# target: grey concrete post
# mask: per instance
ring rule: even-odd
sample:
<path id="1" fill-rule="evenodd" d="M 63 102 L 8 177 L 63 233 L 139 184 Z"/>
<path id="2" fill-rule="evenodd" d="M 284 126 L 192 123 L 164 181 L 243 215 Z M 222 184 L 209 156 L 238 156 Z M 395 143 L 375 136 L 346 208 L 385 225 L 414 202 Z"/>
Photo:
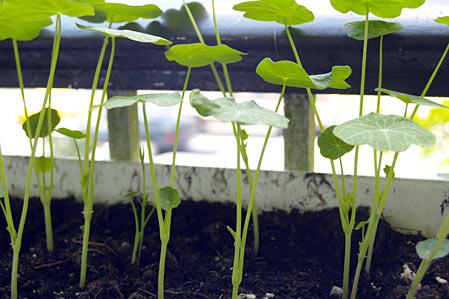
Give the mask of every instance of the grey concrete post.
<path id="1" fill-rule="evenodd" d="M 137 109 L 137 103 L 129 107 L 118 108 L 107 110 L 109 144 L 110 156 L 111 160 L 139 160 L 139 152 L 140 142 L 139 125 Z M 137 91 L 110 90 L 108 93 L 108 97 L 117 96 L 123 96 L 136 95 Z"/>
<path id="2" fill-rule="evenodd" d="M 315 125 L 314 114 L 307 95 L 301 94 L 286 94 L 284 101 L 284 112 L 286 117 L 290 120 L 288 128 L 284 130 L 283 134 L 284 138 L 284 168 L 287 170 L 297 170 L 308 171 L 310 172 L 314 170 L 314 153 Z"/>

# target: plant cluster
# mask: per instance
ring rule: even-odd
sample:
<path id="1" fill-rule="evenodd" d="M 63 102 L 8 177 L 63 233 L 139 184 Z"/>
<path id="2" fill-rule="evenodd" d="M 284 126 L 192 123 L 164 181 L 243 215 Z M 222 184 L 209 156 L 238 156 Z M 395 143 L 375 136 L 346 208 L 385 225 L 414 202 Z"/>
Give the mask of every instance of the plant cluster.
<path id="1" fill-rule="evenodd" d="M 174 183 L 179 126 L 190 77 L 195 68 L 210 67 L 223 97 L 210 100 L 197 89 L 191 91 L 189 97 L 191 106 L 195 108 L 199 115 L 230 123 L 235 138 L 237 162 L 236 169 L 236 222 L 234 228 L 227 227 L 234 240 L 234 253 L 232 273 L 232 298 L 237 298 L 244 271 L 244 259 L 249 226 L 252 220 L 254 235 L 254 254 L 259 250 L 259 233 L 256 202 L 256 190 L 265 151 L 273 127 L 287 128 L 289 120 L 277 113 L 287 88 L 305 89 L 321 132 L 318 142 L 322 156 L 329 159 L 338 202 L 340 219 L 345 236 L 345 251 L 342 290 L 342 298 L 356 298 L 358 283 L 363 265 L 369 274 L 373 255 L 376 231 L 394 176 L 394 170 L 399 154 L 413 144 L 429 147 L 434 144 L 436 138 L 413 120 L 420 105 L 442 108 L 449 108 L 424 98 L 449 49 L 448 45 L 421 95 L 412 95 L 385 88 L 382 81 L 382 57 L 383 37 L 402 28 L 400 24 L 380 20 L 370 21 L 369 14 L 382 18 L 394 18 L 399 16 L 404 8 L 418 8 L 426 0 L 331 0 L 332 7 L 343 13 L 353 12 L 366 18 L 362 21 L 352 22 L 345 25 L 349 29 L 348 36 L 363 42 L 363 58 L 362 63 L 359 117 L 345 123 L 324 128 L 312 91 L 330 88 L 343 90 L 350 87 L 346 82 L 352 71 L 350 66 L 332 66 L 329 73 L 309 75 L 302 63 L 299 52 L 290 31 L 292 26 L 300 25 L 315 20 L 312 12 L 294 0 L 263 0 L 243 2 L 234 6 L 234 10 L 244 12 L 245 17 L 256 21 L 275 22 L 283 27 L 295 59 L 275 61 L 266 56 L 257 66 L 256 72 L 265 82 L 281 86 L 279 100 L 273 111 L 260 107 L 255 101 L 239 102 L 234 96 L 227 65 L 238 62 L 247 54 L 223 44 L 219 33 L 213 0 L 212 7 L 216 39 L 216 45 L 206 45 L 188 4 L 184 3 L 183 8 L 198 37 L 199 43 L 172 45 L 164 52 L 166 59 L 186 67 L 186 75 L 181 93 L 152 93 L 133 96 L 106 97 L 113 65 L 117 38 L 168 47 L 172 42 L 162 37 L 126 29 L 111 29 L 114 23 L 131 22 L 139 18 L 156 18 L 163 13 L 156 5 L 131 6 L 118 3 L 106 3 L 101 0 L 45 0 L 37 2 L 30 0 L 9 0 L 0 3 L 0 40 L 12 39 L 19 84 L 23 102 L 25 120 L 22 126 L 28 138 L 31 151 L 21 217 L 17 229 L 12 216 L 3 159 L 0 151 L 1 207 L 5 217 L 13 251 L 11 278 L 11 298 L 18 298 L 17 276 L 22 238 L 28 208 L 31 179 L 34 170 L 44 211 L 48 251 L 54 250 L 51 216 L 52 189 L 54 182 L 54 161 L 52 135 L 54 131 L 72 138 L 78 155 L 80 171 L 80 182 L 84 203 L 83 215 L 84 219 L 82 252 L 79 287 L 85 288 L 89 240 L 94 202 L 95 156 L 100 121 L 103 108 L 110 109 L 140 105 L 143 112 L 152 193 L 147 192 L 147 169 L 144 164 L 145 148 L 140 151 L 143 182 L 142 190 L 125 194 L 123 198 L 130 197 L 135 217 L 135 236 L 131 262 L 138 265 L 141 257 L 145 228 L 150 217 L 156 212 L 161 243 L 159 270 L 158 298 L 164 298 L 165 261 L 171 228 L 173 211 L 181 202 Z M 77 25 L 79 29 L 92 31 L 104 36 L 93 80 L 85 132 L 61 128 L 57 129 L 61 116 L 51 105 L 51 97 L 61 39 L 61 15 L 81 18 L 96 23 L 107 23 L 108 27 Z M 55 22 L 51 66 L 46 91 L 40 112 L 30 115 L 27 110 L 17 41 L 28 41 L 38 37 L 40 29 Z M 179 105 L 169 185 L 159 188 L 153 158 L 146 107 L 149 103 L 165 107 Z M 360 145 L 372 146 L 374 167 L 374 194 L 369 220 L 355 224 L 357 197 L 357 168 Z M 418 255 L 423 259 L 407 298 L 413 298 L 421 279 L 433 260 L 449 253 L 449 246 L 446 238 L 449 232 L 449 216 L 435 238 L 417 244 Z M 379 38 L 379 64 L 378 99 L 376 111 L 364 113 L 365 78 L 368 40 Z M 264 124 L 268 127 L 256 170 L 251 170 L 246 149 L 248 137 L 243 125 Z M 349 286 L 351 239 L 353 231 L 362 228 L 363 232 L 351 292 Z M 380 114 L 382 93 L 398 99 L 404 103 L 405 108 L 401 116 Z M 354 150 L 355 165 L 351 191 L 347 187 L 341 157 Z M 109 46 L 109 57 L 101 98 L 96 102 L 94 96 L 100 80 L 100 73 Z M 250 194 L 245 216 L 242 205 L 242 166 L 249 184 Z M 389 164 L 382 160 L 385 152 L 395 152 L 393 160 Z M 83 158 L 76 139 L 86 139 Z M 449 17 L 441 17 L 437 22 L 449 25 Z M 220 65 L 225 79 L 223 83 L 216 65 Z M 36 157 L 38 143 L 42 148 L 42 156 Z M 46 140 L 49 145 L 49 157 L 45 156 Z M 97 122 L 92 124 L 92 114 L 97 112 Z M 380 182 L 384 172 L 386 181 Z M 133 202 L 137 198 L 139 207 Z"/>

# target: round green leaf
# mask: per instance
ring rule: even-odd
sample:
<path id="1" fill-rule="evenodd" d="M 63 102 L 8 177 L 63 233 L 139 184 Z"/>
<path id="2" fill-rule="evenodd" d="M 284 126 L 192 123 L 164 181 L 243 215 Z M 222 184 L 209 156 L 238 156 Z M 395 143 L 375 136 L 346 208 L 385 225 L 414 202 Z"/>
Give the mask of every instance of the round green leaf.
<path id="1" fill-rule="evenodd" d="M 158 45 L 168 45 L 172 44 L 172 42 L 164 38 L 157 36 L 145 33 L 128 30 L 124 29 L 124 30 L 113 29 L 98 27 L 87 26 L 76 24 L 78 28 L 92 31 L 106 35 L 110 37 L 120 37 L 129 39 L 134 41 L 146 43 L 150 43 Z"/>
<path id="2" fill-rule="evenodd" d="M 400 16 L 403 8 L 416 8 L 424 4 L 425 0 L 373 0 L 331 0 L 332 6 L 337 10 L 343 13 L 346 13 L 350 11 L 354 12 L 360 15 L 367 15 L 368 11 L 379 17 L 384 18 L 394 18 Z"/>
<path id="3" fill-rule="evenodd" d="M 443 16 L 445 17 L 440 17 L 436 19 L 435 18 L 435 22 L 441 23 L 444 24 L 449 25 L 449 16 Z"/>
<path id="4" fill-rule="evenodd" d="M 163 14 L 161 9 L 156 5 L 152 4 L 137 6 L 132 6 L 120 3 L 93 3 L 92 5 L 95 9 L 95 13 L 106 17 L 104 21 L 110 22 L 112 17 L 113 24 L 114 23 L 129 22 L 134 21 L 140 18 L 150 19 L 156 18 Z"/>
<path id="5" fill-rule="evenodd" d="M 402 29 L 402 25 L 399 23 L 391 22 L 387 22 L 379 20 L 370 20 L 368 26 L 368 39 L 376 38 L 382 36 L 390 34 L 398 31 Z M 364 40 L 365 30 L 365 21 L 359 21 L 355 22 L 351 22 L 344 25 L 344 28 L 349 28 L 348 36 L 357 40 Z"/>
<path id="6" fill-rule="evenodd" d="M 45 108 L 45 109 L 37 113 L 32 115 L 23 123 L 22 128 L 26 133 L 28 137 L 34 138 L 36 134 L 39 118 L 42 112 L 44 113 L 44 118 L 42 127 L 40 133 L 39 137 L 45 137 L 49 135 L 48 120 L 48 116 L 51 109 L 51 123 L 50 134 L 56 127 L 60 121 L 60 115 L 58 111 L 54 109 Z M 30 123 L 31 132 L 32 137 L 28 135 L 27 128 L 27 123 Z"/>
<path id="7" fill-rule="evenodd" d="M 245 12 L 244 16 L 250 19 L 261 21 L 274 21 L 283 25 L 298 25 L 310 22 L 314 20 L 314 16 L 313 13 L 303 6 L 297 4 L 295 0 L 261 0 L 257 1 L 253 1 L 243 2 L 234 6 L 232 9 Z"/>
<path id="8" fill-rule="evenodd" d="M 215 62 L 217 62 L 225 64 L 237 62 L 241 60 L 241 55 L 246 55 L 246 53 L 241 52 L 223 44 L 215 46 L 210 46 L 200 43 L 196 43 L 192 44 L 187 44 L 175 45 L 169 48 L 165 53 L 166 58 L 170 61 L 176 61 L 177 63 L 191 68 L 205 66 Z"/>
<path id="9" fill-rule="evenodd" d="M 418 254 L 421 259 L 429 259 L 438 242 L 438 239 L 426 239 L 428 240 L 421 241 L 416 244 L 416 250 Z M 445 239 L 442 243 L 441 245 L 438 249 L 433 259 L 435 259 L 443 257 L 449 254 L 449 240 Z"/>
<path id="10" fill-rule="evenodd" d="M 410 104 L 422 105 L 439 108 L 444 108 L 449 109 L 449 107 L 434 102 L 422 97 L 408 94 L 382 88 L 377 88 L 374 90 L 383 92 L 393 97 L 395 97 L 399 99 L 405 103 Z"/>
<path id="11" fill-rule="evenodd" d="M 0 41 L 10 38 L 22 41 L 28 41 L 33 39 L 39 36 L 41 28 L 51 25 L 52 23 L 51 19 L 47 18 L 39 20 L 34 21 L 30 20 L 22 20 L 20 21 L 16 20 L 2 19 L 0 17 Z"/>
<path id="12" fill-rule="evenodd" d="M 308 88 L 322 90 L 328 88 L 345 89 L 351 86 L 345 82 L 352 72 L 350 66 L 334 66 L 331 72 L 325 74 L 313 75 L 308 75 L 306 71 L 298 64 L 288 61 L 273 62 L 270 58 L 265 58 L 257 65 L 256 73 L 263 78 L 266 82 L 274 84 L 292 86 L 290 87 Z"/>
<path id="13" fill-rule="evenodd" d="M 191 91 L 190 100 L 192 107 L 194 107 L 201 116 L 211 116 L 220 121 L 227 122 L 236 122 L 236 123 L 249 125 L 256 124 L 263 124 L 280 128 L 287 128 L 289 120 L 286 118 L 270 110 L 261 107 L 252 101 L 237 103 L 233 97 L 225 98 L 220 98 L 212 101 L 203 96 L 198 89 Z"/>
<path id="14" fill-rule="evenodd" d="M 336 126 L 335 125 L 327 128 L 318 138 L 318 145 L 320 149 L 320 152 L 322 156 L 333 160 L 337 159 L 349 152 L 355 147 L 346 143 L 342 140 L 334 135 L 333 131 Z"/>
<path id="15" fill-rule="evenodd" d="M 391 151 L 398 152 L 405 151 L 410 145 L 415 144 L 425 147 L 431 147 L 435 141 L 435 136 L 409 119 L 400 116 L 392 115 L 383 115 L 375 113 L 371 113 L 361 117 L 347 122 L 334 128 L 334 134 L 345 142 L 352 145 L 358 145 L 367 144 L 379 151 Z"/>
<path id="16" fill-rule="evenodd" d="M 36 157 L 35 163 L 36 171 L 39 173 L 43 173 L 50 172 L 53 168 L 53 166 L 52 159 L 42 156 L 37 158 Z"/>
<path id="17" fill-rule="evenodd" d="M 7 6 L 12 8 L 7 17 L 11 19 L 34 20 L 40 20 L 55 15 L 66 15 L 72 17 L 77 17 L 89 15 L 94 15 L 94 10 L 91 5 L 68 0 L 42 0 L 38 1 L 32 0 L 21 0 L 19 1 L 8 1 L 11 6 Z"/>
<path id="18" fill-rule="evenodd" d="M 159 106 L 172 106 L 176 105 L 182 101 L 182 99 L 179 93 L 175 92 L 176 93 L 159 93 L 145 94 L 133 96 L 116 96 L 111 98 L 104 104 L 107 109 L 110 109 L 130 106 L 138 102 L 145 103 L 147 102 L 155 104 Z"/>
<path id="19" fill-rule="evenodd" d="M 179 200 L 179 195 L 177 190 L 169 186 L 168 186 L 161 188 L 159 191 L 159 196 L 161 207 L 163 210 L 168 211 L 173 209 L 179 206 L 181 202 L 180 198 Z"/>
<path id="20" fill-rule="evenodd" d="M 60 128 L 56 130 L 59 133 L 65 136 L 76 139 L 81 139 L 86 137 L 86 135 L 82 132 L 78 130 L 72 130 L 65 128 Z"/>

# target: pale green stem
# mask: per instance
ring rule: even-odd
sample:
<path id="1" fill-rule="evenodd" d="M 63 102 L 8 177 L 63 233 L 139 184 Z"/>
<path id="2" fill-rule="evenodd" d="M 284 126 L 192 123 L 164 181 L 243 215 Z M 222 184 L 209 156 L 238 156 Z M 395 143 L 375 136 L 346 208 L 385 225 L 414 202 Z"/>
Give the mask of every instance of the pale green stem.
<path id="1" fill-rule="evenodd" d="M 87 198 L 85 198 L 84 211 L 83 211 L 85 222 L 84 226 L 82 250 L 82 255 L 80 277 L 80 281 L 79 286 L 83 289 L 85 285 L 86 281 L 87 262 L 88 254 L 88 247 L 90 232 L 91 222 L 93 210 L 94 196 L 94 179 L 95 159 L 96 147 L 101 116 L 102 111 L 104 102 L 106 97 L 107 89 L 109 83 L 115 52 L 115 38 L 112 37 L 111 50 L 108 67 L 103 88 L 103 91 L 97 117 L 94 135 L 89 175 L 89 178 Z M 88 163 L 85 170 L 89 169 Z"/>

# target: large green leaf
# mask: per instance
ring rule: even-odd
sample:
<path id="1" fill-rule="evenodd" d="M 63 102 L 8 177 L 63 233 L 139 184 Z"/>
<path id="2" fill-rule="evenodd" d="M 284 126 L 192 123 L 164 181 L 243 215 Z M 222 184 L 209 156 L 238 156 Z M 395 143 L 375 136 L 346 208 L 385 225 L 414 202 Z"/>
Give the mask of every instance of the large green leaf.
<path id="1" fill-rule="evenodd" d="M 172 42 L 164 38 L 145 33 L 138 32 L 124 29 L 124 30 L 113 29 L 98 27 L 87 26 L 76 24 L 80 29 L 88 30 L 92 31 L 106 35 L 110 37 L 120 37 L 129 39 L 134 41 L 146 43 L 151 43 L 159 45 L 168 45 L 172 44 Z"/>
<path id="2" fill-rule="evenodd" d="M 371 113 L 361 117 L 347 122 L 334 128 L 334 134 L 345 142 L 352 145 L 358 145 L 367 144 L 379 151 L 393 151 L 398 152 L 405 151 L 410 145 L 415 144 L 425 147 L 429 147 L 433 145 L 435 141 L 435 136 L 421 127 L 417 124 L 409 119 L 400 116 L 392 115 L 383 115 L 375 113 Z"/>
<path id="3" fill-rule="evenodd" d="M 68 0 L 38 0 L 40 1 L 32 0 L 12 0 L 7 2 L 8 14 L 5 16 L 11 20 L 21 19 L 19 20 L 39 20 L 47 18 L 54 15 L 66 15 L 72 17 L 77 17 L 89 15 L 94 15 L 94 10 L 91 5 Z"/>
<path id="4" fill-rule="evenodd" d="M 416 250 L 418 254 L 421 259 L 429 259 L 433 250 L 434 250 L 438 242 L 438 239 L 426 239 L 428 240 L 421 241 L 416 244 Z M 449 254 L 449 240 L 445 239 L 442 243 L 440 247 L 438 249 L 434 257 L 433 258 L 435 259 L 443 257 Z"/>
<path id="5" fill-rule="evenodd" d="M 449 109 L 449 107 L 434 102 L 422 97 L 408 94 L 382 88 L 377 88 L 374 90 L 383 92 L 393 97 L 397 98 L 405 103 L 410 104 L 422 105 L 439 108 L 444 108 Z"/>
<path id="6" fill-rule="evenodd" d="M 45 108 L 45 109 L 37 113 L 32 115 L 23 123 L 22 127 L 28 137 L 30 137 L 34 138 L 36 134 L 39 118 L 42 112 L 44 113 L 44 117 L 43 124 L 40 133 L 41 134 L 37 137 L 45 137 L 49 135 L 48 121 L 48 117 L 50 109 L 49 108 Z M 54 130 L 59 123 L 60 121 L 60 115 L 58 111 L 54 109 L 51 109 L 51 124 L 50 133 Z M 30 125 L 31 131 L 31 135 L 33 136 L 29 136 L 27 130 L 27 123 L 31 124 Z"/>
<path id="7" fill-rule="evenodd" d="M 104 16 L 104 21 L 110 22 L 112 17 L 113 24 L 114 23 L 129 22 L 134 21 L 140 18 L 149 19 L 156 18 L 162 15 L 162 10 L 156 5 L 152 4 L 137 6 L 132 6 L 120 3 L 93 3 L 92 5 L 95 9 L 96 15 Z"/>
<path id="8" fill-rule="evenodd" d="M 200 91 L 196 89 L 191 92 L 190 97 L 191 106 L 194 107 L 201 116 L 211 116 L 220 121 L 227 122 L 233 122 L 250 125 L 255 124 L 263 124 L 281 128 L 287 128 L 289 120 L 286 118 L 270 110 L 261 107 L 252 101 L 237 103 L 233 97 L 225 98 L 220 98 L 212 101 L 208 99 L 200 93 Z"/>
<path id="9" fill-rule="evenodd" d="M 299 65 L 290 61 L 284 61 L 274 62 L 269 58 L 265 58 L 257 65 L 256 73 L 263 78 L 266 82 L 274 84 L 303 88 L 308 88 L 322 90 L 328 88 L 345 89 L 351 86 L 344 81 L 351 75 L 351 68 L 348 66 L 334 66 L 330 73 L 309 76 L 305 70 Z"/>
<path id="10" fill-rule="evenodd" d="M 435 22 L 441 23 L 444 24 L 449 25 L 449 16 L 443 16 L 445 17 L 440 17 L 436 19 L 435 18 Z"/>
<path id="11" fill-rule="evenodd" d="M 30 20 L 13 21 L 6 19 L 0 19 L 0 41 L 10 38 L 22 41 L 28 41 L 38 37 L 40 33 L 40 29 L 47 26 L 53 24 L 50 18 L 43 19 L 34 21 Z"/>
<path id="12" fill-rule="evenodd" d="M 78 130 L 72 130 L 65 128 L 60 128 L 56 130 L 59 133 L 67 137 L 68 137 L 76 139 L 81 139 L 86 137 L 86 134 Z"/>
<path id="13" fill-rule="evenodd" d="M 331 0 L 331 3 L 334 8 L 342 13 L 346 13 L 350 11 L 354 12 L 360 15 L 367 15 L 367 12 L 370 12 L 379 17 L 384 18 L 394 18 L 400 16 L 403 8 L 416 8 L 424 4 L 425 0 Z"/>
<path id="14" fill-rule="evenodd" d="M 368 39 L 376 38 L 382 36 L 390 34 L 398 31 L 402 29 L 402 25 L 399 23 L 391 22 L 387 22 L 379 20 L 369 20 L 368 23 Z M 359 40 L 364 40 L 365 30 L 365 21 L 359 21 L 355 22 L 351 22 L 344 25 L 344 28 L 350 28 L 350 29 L 347 35 L 352 38 Z"/>
<path id="15" fill-rule="evenodd" d="M 161 188 L 159 191 L 159 196 L 161 207 L 163 210 L 168 211 L 173 209 L 179 206 L 181 202 L 180 198 L 179 200 L 179 195 L 177 190 L 169 186 L 168 186 Z"/>
<path id="16" fill-rule="evenodd" d="M 318 145 L 320 149 L 320 152 L 322 156 L 333 160 L 337 159 L 349 152 L 355 147 L 346 143 L 342 140 L 334 135 L 333 131 L 336 126 L 334 125 L 327 128 L 318 138 Z"/>
<path id="17" fill-rule="evenodd" d="M 224 63 L 224 64 L 237 62 L 241 60 L 241 55 L 246 55 L 246 53 L 241 52 L 223 44 L 215 46 L 210 46 L 200 43 L 195 43 L 193 44 L 187 44 L 175 45 L 169 48 L 165 53 L 166 58 L 170 61 L 175 61 L 179 64 L 189 67 L 199 67 L 208 65 L 214 62 Z"/>
<path id="18" fill-rule="evenodd" d="M 36 157 L 35 163 L 36 171 L 39 173 L 43 173 L 50 172 L 53 168 L 53 164 L 52 159 L 47 157 L 42 156 L 37 158 Z"/>
<path id="19" fill-rule="evenodd" d="M 274 21 L 283 25 L 298 25 L 313 21 L 314 17 L 313 13 L 303 6 L 297 4 L 295 0 L 261 0 L 257 1 L 253 1 L 243 2 L 234 6 L 233 9 L 239 11 L 243 11 L 245 12 L 244 16 L 251 19 L 261 21 Z"/>
<path id="20" fill-rule="evenodd" d="M 109 99 L 104 105 L 108 109 L 130 106 L 138 102 L 145 103 L 151 103 L 155 104 L 159 106 L 173 106 L 178 104 L 182 99 L 179 93 L 159 93 L 145 94 L 133 96 L 116 96 Z"/>

